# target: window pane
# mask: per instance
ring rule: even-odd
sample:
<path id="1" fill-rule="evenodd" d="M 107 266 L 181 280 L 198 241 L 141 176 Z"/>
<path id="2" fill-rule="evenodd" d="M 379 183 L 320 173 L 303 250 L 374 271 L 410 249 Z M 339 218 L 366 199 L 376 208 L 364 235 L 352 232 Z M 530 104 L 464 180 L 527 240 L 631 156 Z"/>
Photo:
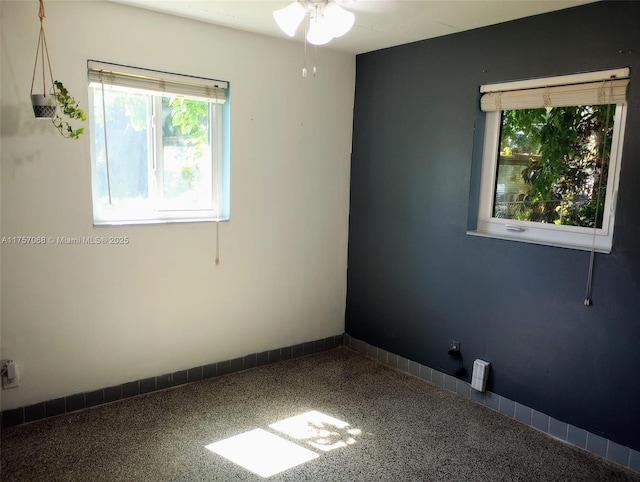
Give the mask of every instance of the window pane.
<path id="1" fill-rule="evenodd" d="M 212 149 L 210 132 L 211 128 L 210 102 L 194 100 L 177 97 L 162 97 L 162 144 L 163 154 L 162 177 L 162 198 L 164 209 L 211 209 L 213 205 L 212 186 Z"/>
<path id="2" fill-rule="evenodd" d="M 228 150 L 223 150 L 222 128 L 227 124 L 226 111 L 223 107 L 227 92 L 217 91 L 218 98 L 210 97 L 210 92 L 203 83 L 202 97 L 193 96 L 186 98 L 179 83 L 166 83 L 161 79 L 137 73 L 131 75 L 89 70 L 90 121 L 92 138 L 92 185 L 94 224 L 135 224 L 209 221 L 229 218 L 226 212 L 228 201 L 228 178 L 221 175 L 228 162 Z M 184 77 L 190 86 L 200 93 L 200 87 L 192 84 L 194 78 Z M 163 86 L 163 90 L 148 90 L 149 82 L 156 86 Z M 172 79 L 180 79 L 179 74 L 172 74 Z M 179 92 L 166 88 L 174 86 Z"/>
<path id="3" fill-rule="evenodd" d="M 513 110 L 503 111 L 493 213 L 493 217 L 574 226 L 593 227 L 596 216 L 598 229 L 602 226 L 615 105 L 579 106 Z"/>
<path id="4" fill-rule="evenodd" d="M 111 194 L 111 206 L 139 208 L 148 203 L 149 195 L 149 122 L 150 96 L 112 88 L 105 86 L 104 93 L 104 108 L 106 112 L 106 130 L 104 125 L 102 88 L 93 88 L 93 127 L 95 140 L 94 149 L 98 198 L 101 205 L 109 207 L 109 183 Z M 108 142 L 108 175 L 106 157 L 105 136 Z"/>

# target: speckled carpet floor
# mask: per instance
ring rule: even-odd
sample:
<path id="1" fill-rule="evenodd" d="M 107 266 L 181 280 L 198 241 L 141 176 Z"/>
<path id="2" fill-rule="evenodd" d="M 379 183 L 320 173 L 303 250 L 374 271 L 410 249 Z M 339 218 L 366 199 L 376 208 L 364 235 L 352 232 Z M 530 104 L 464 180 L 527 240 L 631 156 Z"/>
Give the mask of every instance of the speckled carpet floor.
<path id="1" fill-rule="evenodd" d="M 431 481 L 640 481 L 640 475 L 556 440 L 514 420 L 412 376 L 394 370 L 345 348 L 340 348 L 145 395 L 4 430 L 1 442 L 1 481 L 260 481 L 371 481 L 400 482 Z M 245 464 L 246 468 L 222 456 L 220 452 Z M 290 457 L 285 448 L 296 449 Z"/>

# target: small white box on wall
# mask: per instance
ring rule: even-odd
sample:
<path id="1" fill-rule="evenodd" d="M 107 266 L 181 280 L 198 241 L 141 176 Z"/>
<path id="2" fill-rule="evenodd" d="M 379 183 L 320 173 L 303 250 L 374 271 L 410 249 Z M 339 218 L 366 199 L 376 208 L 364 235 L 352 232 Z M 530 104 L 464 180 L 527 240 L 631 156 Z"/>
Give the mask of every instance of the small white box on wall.
<path id="1" fill-rule="evenodd" d="M 476 359 L 473 366 L 472 378 L 471 387 L 476 390 L 480 392 L 484 392 L 490 368 L 490 363 L 484 360 Z"/>

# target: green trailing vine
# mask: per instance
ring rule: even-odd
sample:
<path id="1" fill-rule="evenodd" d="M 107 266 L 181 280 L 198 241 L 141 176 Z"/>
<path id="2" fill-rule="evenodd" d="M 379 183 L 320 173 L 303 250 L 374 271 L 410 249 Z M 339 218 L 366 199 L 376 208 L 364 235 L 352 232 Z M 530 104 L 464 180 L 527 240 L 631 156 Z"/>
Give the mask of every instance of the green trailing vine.
<path id="1" fill-rule="evenodd" d="M 54 94 L 59 108 L 63 115 L 70 119 L 86 121 L 86 114 L 79 104 L 70 94 L 61 82 L 56 80 L 54 83 Z M 78 139 L 84 131 L 84 127 L 74 128 L 58 114 L 51 120 L 63 137 L 67 138 Z"/>

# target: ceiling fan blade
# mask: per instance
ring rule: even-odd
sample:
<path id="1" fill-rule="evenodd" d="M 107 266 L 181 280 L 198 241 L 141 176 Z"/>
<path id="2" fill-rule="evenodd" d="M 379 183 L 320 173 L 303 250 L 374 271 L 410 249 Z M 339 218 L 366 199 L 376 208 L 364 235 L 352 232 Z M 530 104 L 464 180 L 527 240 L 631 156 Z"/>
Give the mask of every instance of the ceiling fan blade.
<path id="1" fill-rule="evenodd" d="M 334 0 L 341 6 L 346 9 L 356 12 L 358 11 L 375 13 L 388 11 L 392 9 L 398 0 Z"/>

